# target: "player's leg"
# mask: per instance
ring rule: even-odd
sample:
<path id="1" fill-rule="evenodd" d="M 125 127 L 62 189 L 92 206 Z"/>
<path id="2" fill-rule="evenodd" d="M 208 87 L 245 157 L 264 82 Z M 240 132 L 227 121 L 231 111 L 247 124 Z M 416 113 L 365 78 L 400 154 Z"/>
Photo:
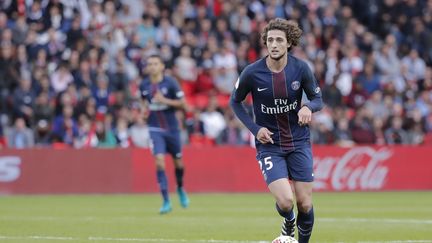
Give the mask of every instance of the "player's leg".
<path id="1" fill-rule="evenodd" d="M 172 156 L 175 168 L 175 174 L 177 185 L 177 193 L 179 198 L 180 204 L 183 208 L 188 208 L 190 201 L 184 188 L 183 177 L 184 179 L 184 164 L 182 158 L 182 149 L 180 136 L 180 132 L 172 132 L 167 135 L 167 150 Z"/>
<path id="2" fill-rule="evenodd" d="M 152 143 L 152 152 L 154 156 L 156 165 L 156 172 L 157 180 L 163 200 L 163 203 L 159 211 L 162 214 L 169 213 L 172 209 L 168 192 L 168 182 L 167 177 L 165 171 L 165 161 L 166 145 L 165 140 L 160 132 L 150 132 Z"/>
<path id="3" fill-rule="evenodd" d="M 293 204 L 294 198 L 291 186 L 288 180 L 288 172 L 286 162 L 284 155 L 280 154 L 268 153 L 259 153 L 257 157 L 260 167 L 269 189 L 276 201 L 276 208 L 279 214 L 284 218 L 282 225 L 281 235 L 286 235 L 294 237 L 295 231 L 295 215 L 293 210 L 294 202 Z"/>
<path id="4" fill-rule="evenodd" d="M 175 172 L 177 183 L 177 193 L 179 198 L 180 204 L 183 208 L 187 208 L 189 206 L 190 202 L 189 197 L 188 197 L 183 185 L 183 182 L 184 168 L 182 165 L 183 163 L 181 158 L 176 158 L 174 159 L 175 167 Z"/>
<path id="5" fill-rule="evenodd" d="M 305 243 L 309 242 L 311 235 L 314 223 L 314 213 L 312 203 L 312 194 L 313 182 L 302 182 L 296 181 L 298 182 L 294 182 L 295 191 L 297 207 L 298 211 L 297 224 L 299 239 L 299 243 Z"/>
<path id="6" fill-rule="evenodd" d="M 172 209 L 169 197 L 168 186 L 168 182 L 167 177 L 165 171 L 165 161 L 164 159 L 165 155 L 163 154 L 156 154 L 155 156 L 157 172 L 157 179 L 160 189 L 161 194 L 163 199 L 163 203 L 159 211 L 162 215 L 163 214 L 170 212 Z"/>
<path id="7" fill-rule="evenodd" d="M 288 156 L 288 165 L 290 176 L 293 181 L 297 207 L 298 211 L 297 219 L 298 239 L 299 243 L 308 243 L 311 236 L 314 223 L 314 214 L 312 200 L 313 178 L 313 164 L 311 148 L 303 148 L 305 149 L 300 149 L 293 152 Z"/>
<path id="8" fill-rule="evenodd" d="M 294 208 L 293 197 L 293 193 L 291 189 L 291 186 L 287 178 L 283 178 L 272 182 L 267 186 L 276 200 L 276 208 L 279 214 L 284 218 L 282 224 L 281 235 L 284 235 L 294 237 L 295 235 L 295 214 L 293 208 Z"/>

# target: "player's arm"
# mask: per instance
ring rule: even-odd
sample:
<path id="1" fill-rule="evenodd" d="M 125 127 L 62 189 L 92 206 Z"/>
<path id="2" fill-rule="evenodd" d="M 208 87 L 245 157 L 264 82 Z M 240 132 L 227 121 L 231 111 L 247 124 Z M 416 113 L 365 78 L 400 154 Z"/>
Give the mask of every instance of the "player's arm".
<path id="1" fill-rule="evenodd" d="M 165 97 L 159 89 L 154 95 L 152 99 L 156 102 L 162 103 L 175 108 L 178 109 L 186 109 L 186 102 L 184 97 L 184 93 L 181 89 L 180 86 L 176 80 L 172 79 L 170 85 L 169 90 L 169 94 Z"/>
<path id="2" fill-rule="evenodd" d="M 246 68 L 242 73 L 236 83 L 233 91 L 230 98 L 230 105 L 236 115 L 245 126 L 251 131 L 254 136 L 257 136 L 258 132 L 262 127 L 258 126 L 249 115 L 246 110 L 243 106 L 243 102 L 247 95 L 251 90 L 251 89 L 246 81 L 248 75 L 247 74 L 248 69 Z"/>
<path id="3" fill-rule="evenodd" d="M 173 99 L 172 99 L 165 97 L 159 90 L 154 94 L 153 99 L 154 101 L 160 103 L 165 104 L 172 107 L 179 109 L 184 109 L 186 106 L 186 104 L 183 94 L 179 95 L 176 96 L 179 98 Z M 181 97 L 178 97 L 179 96 Z"/>
<path id="4" fill-rule="evenodd" d="M 311 112 L 315 112 L 321 110 L 323 107 L 322 95 L 321 90 L 315 77 L 310 69 L 305 62 L 304 65 L 302 79 L 302 86 L 309 100 L 309 102 L 304 104 L 303 106 L 307 106 L 310 110 Z"/>
<path id="5" fill-rule="evenodd" d="M 310 123 L 312 117 L 312 113 L 321 110 L 323 106 L 322 95 L 321 90 L 316 79 L 313 74 L 309 67 L 305 63 L 303 69 L 302 82 L 302 86 L 310 102 L 304 104 L 298 113 L 298 123 L 301 125 L 305 125 Z"/>
<path id="6" fill-rule="evenodd" d="M 139 102 L 139 109 L 140 113 L 143 117 L 144 119 L 148 119 L 149 113 L 149 103 L 147 99 L 141 98 L 141 100 Z"/>

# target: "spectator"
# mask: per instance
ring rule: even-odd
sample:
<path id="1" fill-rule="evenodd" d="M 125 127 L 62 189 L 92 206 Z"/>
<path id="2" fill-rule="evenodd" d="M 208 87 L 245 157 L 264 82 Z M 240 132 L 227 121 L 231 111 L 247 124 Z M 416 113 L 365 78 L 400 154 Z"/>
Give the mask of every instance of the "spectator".
<path id="1" fill-rule="evenodd" d="M 140 37 L 138 33 L 132 33 L 131 38 L 125 49 L 125 53 L 127 58 L 131 61 L 137 65 L 139 64 L 141 58 L 140 54 L 141 52 L 141 48 Z"/>
<path id="2" fill-rule="evenodd" d="M 371 121 L 369 112 L 367 111 L 365 107 L 360 107 L 355 114 L 353 119 L 351 120 L 350 125 L 352 136 L 354 142 L 360 144 L 372 144 L 376 142 L 376 138 L 374 134 L 373 126 L 372 121 Z"/>
<path id="3" fill-rule="evenodd" d="M 380 81 L 379 77 L 375 72 L 374 67 L 372 63 L 367 63 L 363 71 L 359 76 L 358 80 L 362 85 L 364 89 L 368 94 L 369 95 L 373 93 L 375 91 L 380 90 Z"/>
<path id="4" fill-rule="evenodd" d="M 342 73 L 343 72 L 349 73 L 354 76 L 357 76 L 362 70 L 363 72 L 363 60 L 359 57 L 356 55 L 357 51 L 355 48 L 353 49 L 349 49 L 345 52 L 347 52 L 346 56 L 342 59 L 340 65 Z"/>
<path id="5" fill-rule="evenodd" d="M 402 128 L 403 123 L 403 119 L 401 117 L 397 116 L 393 117 L 390 121 L 391 124 L 389 128 L 385 130 L 385 135 L 386 143 L 389 144 L 407 144 L 408 142 L 408 134 Z"/>
<path id="6" fill-rule="evenodd" d="M 73 48 L 76 48 L 78 41 L 84 39 L 85 37 L 82 29 L 81 28 L 81 18 L 77 16 L 73 19 L 71 27 L 67 33 L 66 40 L 66 46 Z"/>
<path id="7" fill-rule="evenodd" d="M 171 47 L 175 47 L 177 48 L 181 46 L 180 35 L 178 29 L 171 24 L 169 19 L 167 18 L 162 18 L 160 21 L 159 27 L 156 29 L 156 33 L 155 40 L 158 45 L 167 44 L 171 46 Z"/>
<path id="8" fill-rule="evenodd" d="M 383 84 L 392 83 L 395 85 L 397 92 L 402 92 L 406 85 L 400 74 L 400 61 L 397 56 L 395 48 L 394 50 L 389 44 L 385 44 L 381 47 L 380 51 L 376 53 L 376 63 L 379 70 L 382 74 L 382 80 Z"/>
<path id="9" fill-rule="evenodd" d="M 74 80 L 74 83 L 78 89 L 79 89 L 84 86 L 88 88 L 93 88 L 95 84 L 96 76 L 96 72 L 90 68 L 90 63 L 86 60 L 82 60 L 79 65 L 79 69 L 72 72 Z"/>
<path id="10" fill-rule="evenodd" d="M 246 35 L 250 34 L 252 28 L 252 24 L 250 19 L 247 15 L 247 6 L 245 5 L 240 5 L 236 12 L 230 16 L 230 29 L 237 33 L 241 35 L 248 36 Z"/>
<path id="11" fill-rule="evenodd" d="M 421 113 L 418 109 L 414 109 L 408 114 L 406 123 L 407 131 L 408 143 L 410 144 L 419 145 L 424 143 L 424 136 L 426 128 L 425 123 L 426 122 L 424 118 L 422 118 Z"/>
<path id="12" fill-rule="evenodd" d="M 62 63 L 58 68 L 52 75 L 51 80 L 51 85 L 53 89 L 56 93 L 60 93 L 66 90 L 67 86 L 73 82 L 73 77 L 69 70 L 69 69 L 66 63 Z"/>
<path id="13" fill-rule="evenodd" d="M 150 146 L 150 137 L 148 128 L 142 116 L 138 116 L 135 120 L 133 125 L 129 128 L 129 132 L 131 136 L 131 140 L 133 145 L 140 148 L 149 148 Z"/>
<path id="14" fill-rule="evenodd" d="M 201 111 L 198 109 L 194 109 L 186 118 L 186 119 L 185 123 L 188 134 L 191 140 L 193 140 L 192 137 L 200 137 L 204 136 L 205 132 L 204 128 L 204 124 L 200 117 L 201 115 Z"/>
<path id="15" fill-rule="evenodd" d="M 149 40 L 156 40 L 156 28 L 153 19 L 150 15 L 144 14 L 142 17 L 141 21 L 142 21 L 138 26 L 136 31 L 140 46 L 144 47 Z"/>
<path id="16" fill-rule="evenodd" d="M 0 86 L 0 112 L 6 112 L 7 107 L 6 106 L 7 102 L 7 98 L 10 94 L 15 88 L 18 84 L 19 79 L 19 68 L 16 61 L 13 56 L 13 46 L 9 45 L 0 45 L 1 50 L 0 63 L 0 81 L 1 79 Z"/>
<path id="17" fill-rule="evenodd" d="M 221 143 L 222 139 L 223 131 L 226 127 L 226 122 L 223 115 L 220 111 L 217 110 L 218 106 L 217 100 L 216 96 L 211 96 L 213 97 L 210 97 L 209 103 L 205 111 L 201 114 L 200 118 L 203 123 L 204 127 L 205 136 L 212 139 L 217 143 Z"/>
<path id="18" fill-rule="evenodd" d="M 213 64 L 211 60 L 206 60 L 202 61 L 204 62 L 202 67 L 198 69 L 198 74 L 195 89 L 195 95 L 201 94 L 202 95 L 206 95 L 206 96 L 212 93 L 216 93 L 217 91 L 214 83 L 213 76 Z"/>
<path id="19" fill-rule="evenodd" d="M 328 107 L 324 107 L 321 111 L 320 113 L 317 113 L 315 119 L 314 117 L 313 125 L 318 129 L 314 129 L 311 136 L 312 141 L 317 144 L 327 144 L 332 143 L 334 142 L 334 138 L 332 132 L 333 129 L 334 131 L 334 124 L 333 120 L 331 116 L 331 113 Z"/>
<path id="20" fill-rule="evenodd" d="M 342 106 L 343 100 L 342 94 L 340 90 L 337 87 L 335 82 L 332 83 L 332 84 L 324 86 L 323 89 L 323 99 L 324 103 L 331 107 L 337 107 Z"/>
<path id="21" fill-rule="evenodd" d="M 114 134 L 118 145 L 122 148 L 126 148 L 130 146 L 129 133 L 128 127 L 127 120 L 123 119 L 118 119 L 117 122 L 116 127 L 114 131 Z"/>
<path id="22" fill-rule="evenodd" d="M 182 88 L 185 93 L 185 95 L 189 95 L 195 92 L 196 83 L 197 79 L 197 65 L 195 60 L 191 56 L 191 48 L 188 46 L 182 46 L 180 49 L 180 56 L 175 59 L 175 74 L 182 86 Z"/>
<path id="23" fill-rule="evenodd" d="M 43 28 L 44 27 L 43 22 L 43 10 L 40 1 L 34 1 L 32 2 L 26 2 L 26 4 L 30 3 L 31 5 L 26 7 L 28 8 L 26 12 L 27 20 L 28 23 L 34 26 L 35 30 L 37 31 L 41 31 Z"/>
<path id="24" fill-rule="evenodd" d="M 426 65 L 423 59 L 419 58 L 418 51 L 414 49 L 411 49 L 410 54 L 402 58 L 402 65 L 406 66 L 408 74 L 409 80 L 412 80 L 417 81 L 423 79 L 425 74 Z"/>
<path id="25" fill-rule="evenodd" d="M 336 127 L 333 135 L 335 139 L 335 143 L 340 146 L 345 147 L 349 147 L 354 145 L 355 144 L 353 140 L 352 139 L 351 131 L 349 129 L 349 123 L 348 119 L 341 119 L 336 121 Z"/>
<path id="26" fill-rule="evenodd" d="M 50 146 L 52 141 L 51 140 L 52 135 L 50 130 L 51 128 L 50 124 L 48 120 L 40 120 L 36 123 L 35 130 L 35 143 L 37 144 L 35 145 L 47 147 L 45 146 Z"/>
<path id="27" fill-rule="evenodd" d="M 73 107 L 70 105 L 64 105 L 62 114 L 57 116 L 54 120 L 52 128 L 52 132 L 55 137 L 57 142 L 63 143 L 72 146 L 75 142 L 76 139 L 78 135 L 78 127 L 76 121 L 73 117 Z"/>
<path id="28" fill-rule="evenodd" d="M 104 121 L 98 120 L 95 123 L 95 133 L 97 138 L 98 144 L 97 142 L 97 147 L 108 148 L 112 148 L 116 146 L 117 142 L 114 134 L 110 127 L 107 127 L 106 123 Z"/>
<path id="29" fill-rule="evenodd" d="M 354 83 L 353 88 L 351 91 L 351 92 L 347 98 L 347 106 L 355 109 L 359 107 L 364 105 L 368 97 L 368 95 L 366 91 L 363 88 L 362 84 L 358 81 L 356 80 Z"/>
<path id="30" fill-rule="evenodd" d="M 102 7 L 100 3 L 98 1 L 94 1 L 91 3 L 90 10 L 91 18 L 89 28 L 94 29 L 100 30 L 101 29 L 106 25 L 108 21 L 107 17 L 103 11 L 102 12 Z"/>
<path id="31" fill-rule="evenodd" d="M 214 79 L 215 85 L 219 91 L 223 94 L 230 94 L 233 86 L 238 77 L 237 68 L 237 61 L 236 57 L 227 46 L 221 48 L 220 52 L 216 53 L 214 57 L 214 63 L 216 70 Z"/>
<path id="32" fill-rule="evenodd" d="M 366 102 L 365 105 L 366 109 L 369 110 L 374 118 L 386 119 L 389 115 L 389 109 L 388 105 L 392 103 L 393 101 L 391 97 L 387 95 L 384 99 L 381 91 L 375 91 Z"/>
<path id="33" fill-rule="evenodd" d="M 12 30 L 12 39 L 13 43 L 18 44 L 23 44 L 25 41 L 29 28 L 29 26 L 28 26 L 24 16 L 21 16 L 17 18 L 14 28 Z"/>
<path id="34" fill-rule="evenodd" d="M 36 96 L 34 92 L 31 88 L 31 81 L 27 79 L 24 78 L 20 80 L 20 84 L 18 88 L 14 90 L 13 99 L 14 115 L 17 117 L 21 117 L 25 119 L 27 122 L 29 124 L 33 117 L 35 100 Z"/>
<path id="35" fill-rule="evenodd" d="M 49 96 L 47 92 L 41 92 L 36 98 L 34 105 L 34 114 L 33 118 L 34 120 L 34 124 L 39 124 L 39 122 L 44 121 L 43 125 L 45 122 L 48 126 L 54 117 L 54 112 L 53 103 L 49 101 Z"/>
<path id="36" fill-rule="evenodd" d="M 43 19 L 44 25 L 44 29 L 48 29 L 52 28 L 55 30 L 61 30 L 63 26 L 64 22 L 63 16 L 62 15 L 60 11 L 60 9 L 58 5 L 51 5 L 51 7 L 47 9 L 46 8 L 46 13 L 44 16 L 44 21 Z"/>
<path id="37" fill-rule="evenodd" d="M 15 121 L 13 127 L 8 130 L 6 130 L 6 137 L 7 143 L 9 148 L 15 148 L 20 149 L 29 148 L 33 147 L 35 142 L 33 133 L 31 129 L 27 127 L 24 119 L 20 117 L 18 117 Z"/>
<path id="38" fill-rule="evenodd" d="M 40 38 L 46 38 L 47 40 L 45 47 L 47 51 L 48 56 L 50 60 L 59 60 L 61 59 L 61 55 L 63 51 L 65 48 L 64 42 L 65 38 L 64 34 L 60 32 L 55 30 L 54 28 L 49 28 L 51 29 L 48 29 L 46 34 Z"/>
<path id="39" fill-rule="evenodd" d="M 97 111 L 104 114 L 108 111 L 109 101 L 111 93 L 111 89 L 109 87 L 109 81 L 107 76 L 103 74 L 99 74 L 96 81 L 96 85 L 92 90 L 92 97 L 94 97 L 96 102 L 96 107 Z"/>

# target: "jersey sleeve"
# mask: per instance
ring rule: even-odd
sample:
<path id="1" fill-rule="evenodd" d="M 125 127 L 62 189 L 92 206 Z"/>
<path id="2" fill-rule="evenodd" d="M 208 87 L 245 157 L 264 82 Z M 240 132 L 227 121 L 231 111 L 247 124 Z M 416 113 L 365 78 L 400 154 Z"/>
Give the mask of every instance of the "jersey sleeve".
<path id="1" fill-rule="evenodd" d="M 252 80 L 250 77 L 250 65 L 244 69 L 236 83 L 233 91 L 230 98 L 230 104 L 233 110 L 236 115 L 240 120 L 251 132 L 255 137 L 261 127 L 256 124 L 247 112 L 242 103 L 248 94 L 251 90 L 250 83 Z"/>
<path id="2" fill-rule="evenodd" d="M 146 87 L 145 85 L 145 81 L 144 81 L 140 84 L 139 89 L 140 95 L 142 99 L 146 99 L 145 100 L 149 98 L 150 92 L 144 87 Z"/>
<path id="3" fill-rule="evenodd" d="M 177 80 L 171 78 L 170 81 L 170 94 L 173 99 L 182 99 L 184 97 L 184 93 L 179 84 L 177 81 Z"/>
<path id="4" fill-rule="evenodd" d="M 311 70 L 306 63 L 303 63 L 302 85 L 303 89 L 305 92 L 309 101 L 308 103 L 304 104 L 304 106 L 306 106 L 313 112 L 315 112 L 321 110 L 323 106 L 322 95 L 321 90 L 316 79 Z"/>
<path id="5" fill-rule="evenodd" d="M 235 101 L 238 102 L 242 102 L 246 97 L 250 91 L 251 90 L 247 80 L 248 80 L 248 76 L 249 70 L 247 67 L 240 75 L 235 84 L 234 90 L 233 90 L 231 98 Z"/>

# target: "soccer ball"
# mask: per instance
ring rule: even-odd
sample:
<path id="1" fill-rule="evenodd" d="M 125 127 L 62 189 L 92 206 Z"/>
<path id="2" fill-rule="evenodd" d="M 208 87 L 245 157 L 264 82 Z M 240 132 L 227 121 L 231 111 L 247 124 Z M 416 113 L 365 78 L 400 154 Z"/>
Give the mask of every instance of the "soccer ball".
<path id="1" fill-rule="evenodd" d="M 280 236 L 276 238 L 271 242 L 274 243 L 298 243 L 298 242 L 295 238 L 288 236 Z"/>

